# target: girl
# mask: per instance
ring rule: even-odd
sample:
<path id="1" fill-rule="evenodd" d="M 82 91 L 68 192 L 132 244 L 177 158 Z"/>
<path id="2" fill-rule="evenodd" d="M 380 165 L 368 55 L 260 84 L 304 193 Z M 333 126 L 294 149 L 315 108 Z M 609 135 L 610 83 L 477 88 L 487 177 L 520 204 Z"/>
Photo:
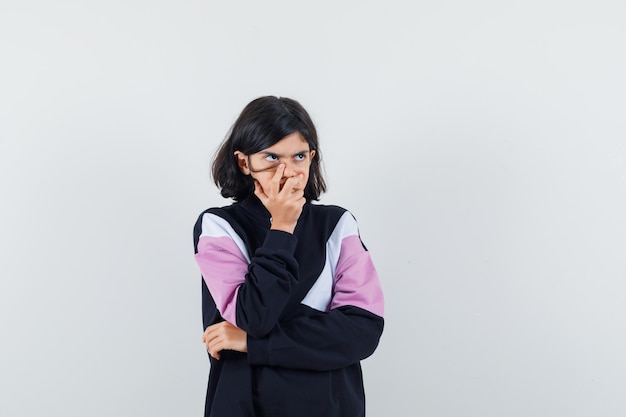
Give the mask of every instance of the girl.
<path id="1" fill-rule="evenodd" d="M 212 168 L 213 179 L 224 197 L 234 199 L 235 203 L 226 207 L 209 209 L 201 214 L 194 228 L 195 257 L 202 273 L 203 341 L 210 355 L 210 369 L 205 416 L 218 417 L 254 416 L 259 417 L 356 417 L 365 415 L 365 401 L 360 361 L 374 353 L 383 329 L 383 297 L 378 277 L 367 250 L 360 240 L 356 222 L 350 213 L 341 207 L 312 204 L 326 188 L 320 167 L 321 157 L 316 130 L 308 114 L 300 104 L 292 99 L 269 96 L 256 99 L 244 108 L 216 155 Z"/>

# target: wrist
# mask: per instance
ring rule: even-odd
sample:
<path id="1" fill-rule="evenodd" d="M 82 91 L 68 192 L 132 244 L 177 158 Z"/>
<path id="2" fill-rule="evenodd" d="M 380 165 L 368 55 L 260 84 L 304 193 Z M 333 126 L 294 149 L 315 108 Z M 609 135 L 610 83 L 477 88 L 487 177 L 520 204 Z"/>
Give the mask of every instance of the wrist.
<path id="1" fill-rule="evenodd" d="M 277 230 L 293 234 L 294 230 L 295 230 L 296 224 L 290 224 L 286 223 L 274 222 L 272 221 L 270 228 L 270 230 Z"/>

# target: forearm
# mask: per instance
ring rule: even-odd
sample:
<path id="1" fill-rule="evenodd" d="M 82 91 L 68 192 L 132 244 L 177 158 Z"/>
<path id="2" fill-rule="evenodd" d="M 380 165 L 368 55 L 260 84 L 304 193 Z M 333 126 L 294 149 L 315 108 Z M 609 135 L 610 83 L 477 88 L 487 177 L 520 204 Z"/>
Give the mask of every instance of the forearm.
<path id="1" fill-rule="evenodd" d="M 200 234 L 196 244 L 196 258 L 211 299 L 222 317 L 253 335 L 259 337 L 270 331 L 275 324 L 291 294 L 292 286 L 298 281 L 298 264 L 294 257 L 297 240 L 294 235 L 281 231 L 271 230 L 267 232 L 264 242 L 257 248 L 252 258 L 247 257 L 248 249 L 227 221 L 211 213 L 204 213 L 196 226 L 196 231 Z"/>
<path id="2" fill-rule="evenodd" d="M 285 367 L 295 369 L 326 370 L 342 368 L 370 356 L 376 348 L 383 330 L 384 319 L 364 309 L 352 306 L 344 306 L 326 313 L 302 305 L 297 316 L 276 325 L 269 334 L 261 338 L 248 337 L 248 354 L 249 362 L 254 365 L 264 365 Z"/>
<path id="3" fill-rule="evenodd" d="M 258 248 L 249 266 L 245 281 L 238 289 L 236 304 L 236 325 L 254 337 L 261 337 L 268 333 L 276 324 L 292 292 L 292 287 L 298 282 L 298 264 L 293 255 L 297 240 L 293 235 L 281 231 L 269 230 L 262 246 Z"/>

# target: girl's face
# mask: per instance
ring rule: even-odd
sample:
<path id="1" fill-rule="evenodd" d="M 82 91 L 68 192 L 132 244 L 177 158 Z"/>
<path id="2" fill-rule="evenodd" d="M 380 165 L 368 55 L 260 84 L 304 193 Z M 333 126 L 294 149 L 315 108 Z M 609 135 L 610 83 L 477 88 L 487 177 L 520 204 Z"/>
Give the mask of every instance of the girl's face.
<path id="1" fill-rule="evenodd" d="M 250 175 L 259 182 L 264 191 L 269 190 L 269 182 L 275 174 L 276 170 L 280 164 L 286 165 L 281 180 L 281 187 L 288 178 L 302 175 L 302 179 L 299 182 L 298 189 L 304 189 L 308 181 L 310 167 L 312 159 L 315 155 L 315 150 L 311 150 L 308 143 L 298 131 L 286 136 L 275 144 L 254 154 L 246 155 L 239 151 L 234 152 L 238 162 L 239 167 L 245 175 Z"/>

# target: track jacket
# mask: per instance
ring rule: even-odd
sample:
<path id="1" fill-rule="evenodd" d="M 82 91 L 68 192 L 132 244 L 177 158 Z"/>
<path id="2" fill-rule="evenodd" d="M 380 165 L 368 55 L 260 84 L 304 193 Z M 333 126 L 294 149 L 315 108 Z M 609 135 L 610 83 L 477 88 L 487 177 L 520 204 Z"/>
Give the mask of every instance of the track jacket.
<path id="1" fill-rule="evenodd" d="M 360 361 L 373 353 L 378 344 L 383 328 L 383 297 L 379 279 L 368 252 L 360 239 L 355 218 L 343 208 L 306 203 L 293 234 L 270 229 L 270 214 L 256 197 L 221 208 L 208 209 L 200 215 L 194 229 L 195 256 L 202 274 L 202 306 L 204 327 L 226 320 L 247 332 L 247 353 L 222 350 L 220 360 L 211 359 L 205 416 L 216 417 L 359 417 L 365 415 L 365 402 Z"/>

